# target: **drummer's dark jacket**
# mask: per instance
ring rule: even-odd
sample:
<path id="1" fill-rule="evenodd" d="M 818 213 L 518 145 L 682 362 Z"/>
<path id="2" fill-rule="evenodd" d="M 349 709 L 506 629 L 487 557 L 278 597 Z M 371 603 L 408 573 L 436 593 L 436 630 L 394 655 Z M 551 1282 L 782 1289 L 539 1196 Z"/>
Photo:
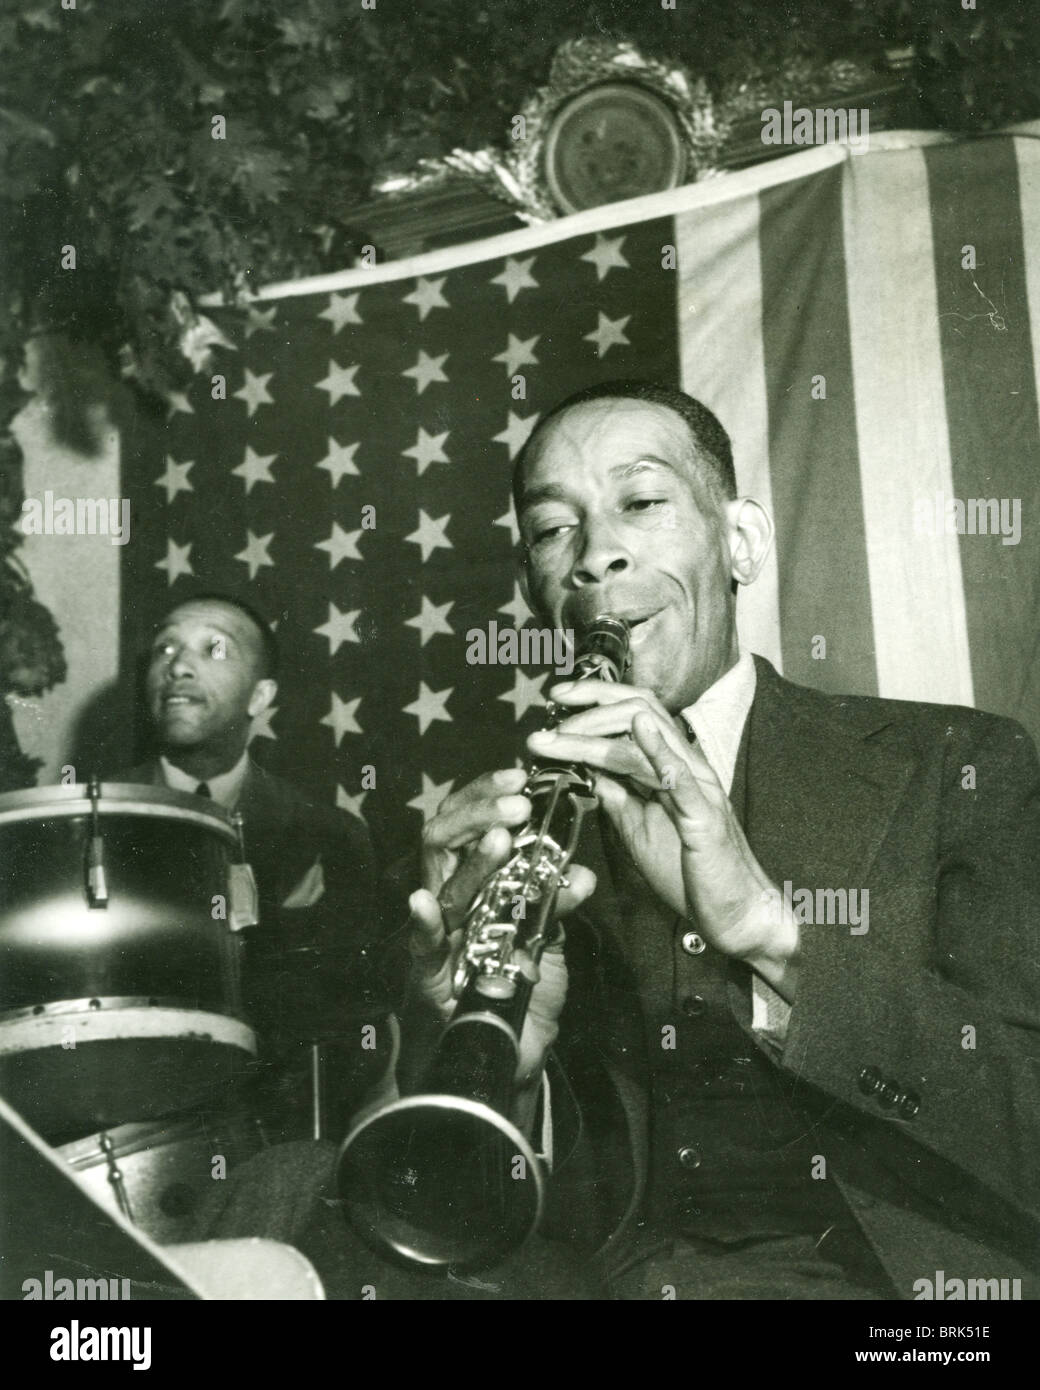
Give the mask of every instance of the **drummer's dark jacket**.
<path id="1" fill-rule="evenodd" d="M 704 1159 L 689 1181 L 700 1182 L 713 1163 L 740 1165 L 747 1155 L 720 1148 L 713 1133 L 712 1086 L 726 1065 L 693 1083 L 705 1019 L 684 1013 L 684 999 L 716 996 L 733 1096 L 743 1093 L 752 1146 L 783 1106 L 802 1117 L 807 1162 L 823 1157 L 823 1180 L 844 1202 L 899 1297 L 925 1296 L 921 1279 L 1022 1278 L 1022 1297 L 1040 1297 L 1040 797 L 1040 769 L 1030 737 L 1014 722 L 963 708 L 829 695 L 793 685 L 757 657 L 757 691 L 743 734 L 732 798 L 758 862 L 777 886 L 869 888 L 869 930 L 856 934 L 841 925 L 803 924 L 801 972 L 785 1038 L 777 1042 L 752 1028 L 748 967 L 705 952 L 692 960 L 669 948 L 695 925 L 675 918 L 617 851 L 608 827 L 595 821 L 577 858 L 599 874 L 595 896 L 566 924 L 569 990 L 551 1075 L 555 1135 L 549 1230 L 593 1247 L 606 1236 L 608 1262 L 645 1235 L 654 1182 L 679 1191 L 686 1180 L 676 1149 L 687 1143 Z M 631 961 L 641 942 L 664 954 L 659 1014 L 646 1019 Z M 672 1097 L 662 1114 L 659 1080 L 672 1055 L 685 1070 L 664 1092 Z M 703 970 L 704 985 L 676 984 L 668 972 Z M 679 1048 L 661 1052 L 667 1020 L 677 1029 Z"/>
<path id="2" fill-rule="evenodd" d="M 390 1033 L 385 1020 L 397 1005 L 402 985 L 400 963 L 386 947 L 377 884 L 377 863 L 365 823 L 341 810 L 315 803 L 291 783 L 264 770 L 250 759 L 236 808 L 242 814 L 246 861 L 252 866 L 259 893 L 259 925 L 244 932 L 243 1007 L 260 1040 L 259 1091 L 272 1138 L 308 1137 L 308 1051 L 311 1042 L 322 1041 L 330 1073 L 325 1087 L 331 1128 L 343 1129 L 347 1118 L 390 1063 Z M 163 786 L 162 765 L 155 758 L 122 775 L 121 779 Z"/>

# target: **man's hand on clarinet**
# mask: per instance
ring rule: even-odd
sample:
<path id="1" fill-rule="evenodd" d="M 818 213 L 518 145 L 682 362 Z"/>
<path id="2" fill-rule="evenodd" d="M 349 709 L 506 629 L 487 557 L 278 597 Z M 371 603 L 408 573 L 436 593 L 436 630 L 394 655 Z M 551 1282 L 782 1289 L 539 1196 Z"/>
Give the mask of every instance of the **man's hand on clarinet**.
<path id="1" fill-rule="evenodd" d="M 707 940 L 723 953 L 746 961 L 790 1002 L 794 998 L 798 953 L 798 929 L 782 899 L 751 850 L 726 793 L 700 748 L 690 744 L 651 690 L 587 679 L 554 687 L 549 698 L 575 711 L 553 730 L 531 734 L 527 747 L 537 756 L 579 762 L 597 771 L 596 793 L 637 867 L 660 898 L 679 914 L 696 921 Z"/>
<path id="2" fill-rule="evenodd" d="M 410 896 L 411 922 L 412 987 L 427 1006 L 445 1020 L 453 1009 L 452 978 L 462 940 L 462 928 L 471 903 L 491 875 L 508 860 L 512 852 L 512 832 L 520 828 L 531 814 L 531 802 L 521 794 L 528 775 L 520 768 L 488 773 L 447 797 L 423 831 L 423 887 Z M 567 972 L 561 942 L 542 953 L 539 981 L 532 992 L 521 1038 L 518 1078 L 525 1082 L 535 1079 L 556 1036 L 567 987 Z M 596 885 L 593 872 L 573 863 L 567 870 L 568 887 L 561 891 L 557 904 L 558 915 L 565 916 L 591 895 Z"/>

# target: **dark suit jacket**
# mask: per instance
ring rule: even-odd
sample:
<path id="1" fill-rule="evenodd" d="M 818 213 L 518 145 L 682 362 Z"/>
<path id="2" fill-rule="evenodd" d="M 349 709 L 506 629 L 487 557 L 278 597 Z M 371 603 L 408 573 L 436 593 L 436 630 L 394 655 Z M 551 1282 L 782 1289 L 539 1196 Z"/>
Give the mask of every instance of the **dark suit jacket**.
<path id="1" fill-rule="evenodd" d="M 777 886 L 869 888 L 869 932 L 860 936 L 834 925 L 803 925 L 799 987 L 782 1052 L 751 1030 L 747 979 L 735 972 L 729 1002 L 737 1022 L 823 1118 L 828 1166 L 900 1296 L 912 1298 L 914 1282 L 943 1270 L 949 1278 L 1022 1277 L 1024 1297 L 1039 1296 L 1040 1236 L 1040 768 L 1029 736 L 1014 722 L 963 708 L 824 694 L 784 681 L 764 659 L 756 658 L 758 685 L 748 724 L 746 835 L 761 865 Z M 648 1160 L 648 1087 L 636 1048 L 626 1048 L 611 1025 L 625 1001 L 612 997 L 601 922 L 616 909 L 609 867 L 580 854 L 600 875 L 589 909 L 567 924 L 571 983 L 558 1052 L 585 1104 L 606 1109 L 620 1097 L 628 1165 L 605 1163 L 626 1216 L 607 1245 L 622 1246 L 642 1199 Z M 614 1098 L 589 1097 L 590 1044 L 614 1084 Z M 920 1100 L 916 1115 L 884 1102 L 909 1091 Z M 647 893 L 646 920 L 669 911 Z M 568 1164 L 565 1154 L 555 1181 L 566 1189 Z"/>
<path id="2" fill-rule="evenodd" d="M 385 1023 L 402 987 L 399 962 L 386 951 L 374 853 L 366 826 L 348 813 L 312 802 L 297 787 L 250 762 L 236 809 L 243 814 L 246 858 L 254 870 L 260 899 L 259 926 L 245 930 L 243 990 L 246 1015 L 259 1035 L 265 1111 L 274 1136 L 303 1136 L 307 1131 L 307 1046 L 313 1041 L 324 1041 L 327 1057 L 336 1064 L 326 1092 L 334 1127 L 342 1130 L 349 1115 L 389 1061 L 390 1035 Z M 319 864 L 325 891 L 309 906 L 284 906 Z M 120 776 L 121 780 L 163 785 L 161 765 L 156 758 Z M 375 1048 L 362 1047 L 362 1027 L 376 1025 Z"/>

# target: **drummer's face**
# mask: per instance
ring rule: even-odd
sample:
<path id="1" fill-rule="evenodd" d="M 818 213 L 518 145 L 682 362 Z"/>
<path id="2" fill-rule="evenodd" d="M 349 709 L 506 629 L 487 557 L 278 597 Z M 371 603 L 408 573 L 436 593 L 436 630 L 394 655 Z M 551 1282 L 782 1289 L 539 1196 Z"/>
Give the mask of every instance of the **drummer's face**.
<path id="1" fill-rule="evenodd" d="M 150 655 L 147 676 L 148 705 L 163 745 L 169 750 L 201 750 L 238 756 L 247 744 L 251 720 L 272 702 L 275 687 L 273 681 L 262 679 L 262 644 L 260 635 L 244 612 L 214 600 L 186 603 L 172 612 L 156 635 Z"/>

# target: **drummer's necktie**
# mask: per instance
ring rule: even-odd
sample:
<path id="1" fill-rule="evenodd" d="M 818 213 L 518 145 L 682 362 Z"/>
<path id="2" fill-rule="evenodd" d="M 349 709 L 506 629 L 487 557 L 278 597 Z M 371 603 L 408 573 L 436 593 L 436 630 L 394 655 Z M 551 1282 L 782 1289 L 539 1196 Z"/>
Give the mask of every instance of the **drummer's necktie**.
<path id="1" fill-rule="evenodd" d="M 212 793 L 207 782 L 201 782 L 196 789 L 196 795 L 205 798 L 212 799 Z"/>

